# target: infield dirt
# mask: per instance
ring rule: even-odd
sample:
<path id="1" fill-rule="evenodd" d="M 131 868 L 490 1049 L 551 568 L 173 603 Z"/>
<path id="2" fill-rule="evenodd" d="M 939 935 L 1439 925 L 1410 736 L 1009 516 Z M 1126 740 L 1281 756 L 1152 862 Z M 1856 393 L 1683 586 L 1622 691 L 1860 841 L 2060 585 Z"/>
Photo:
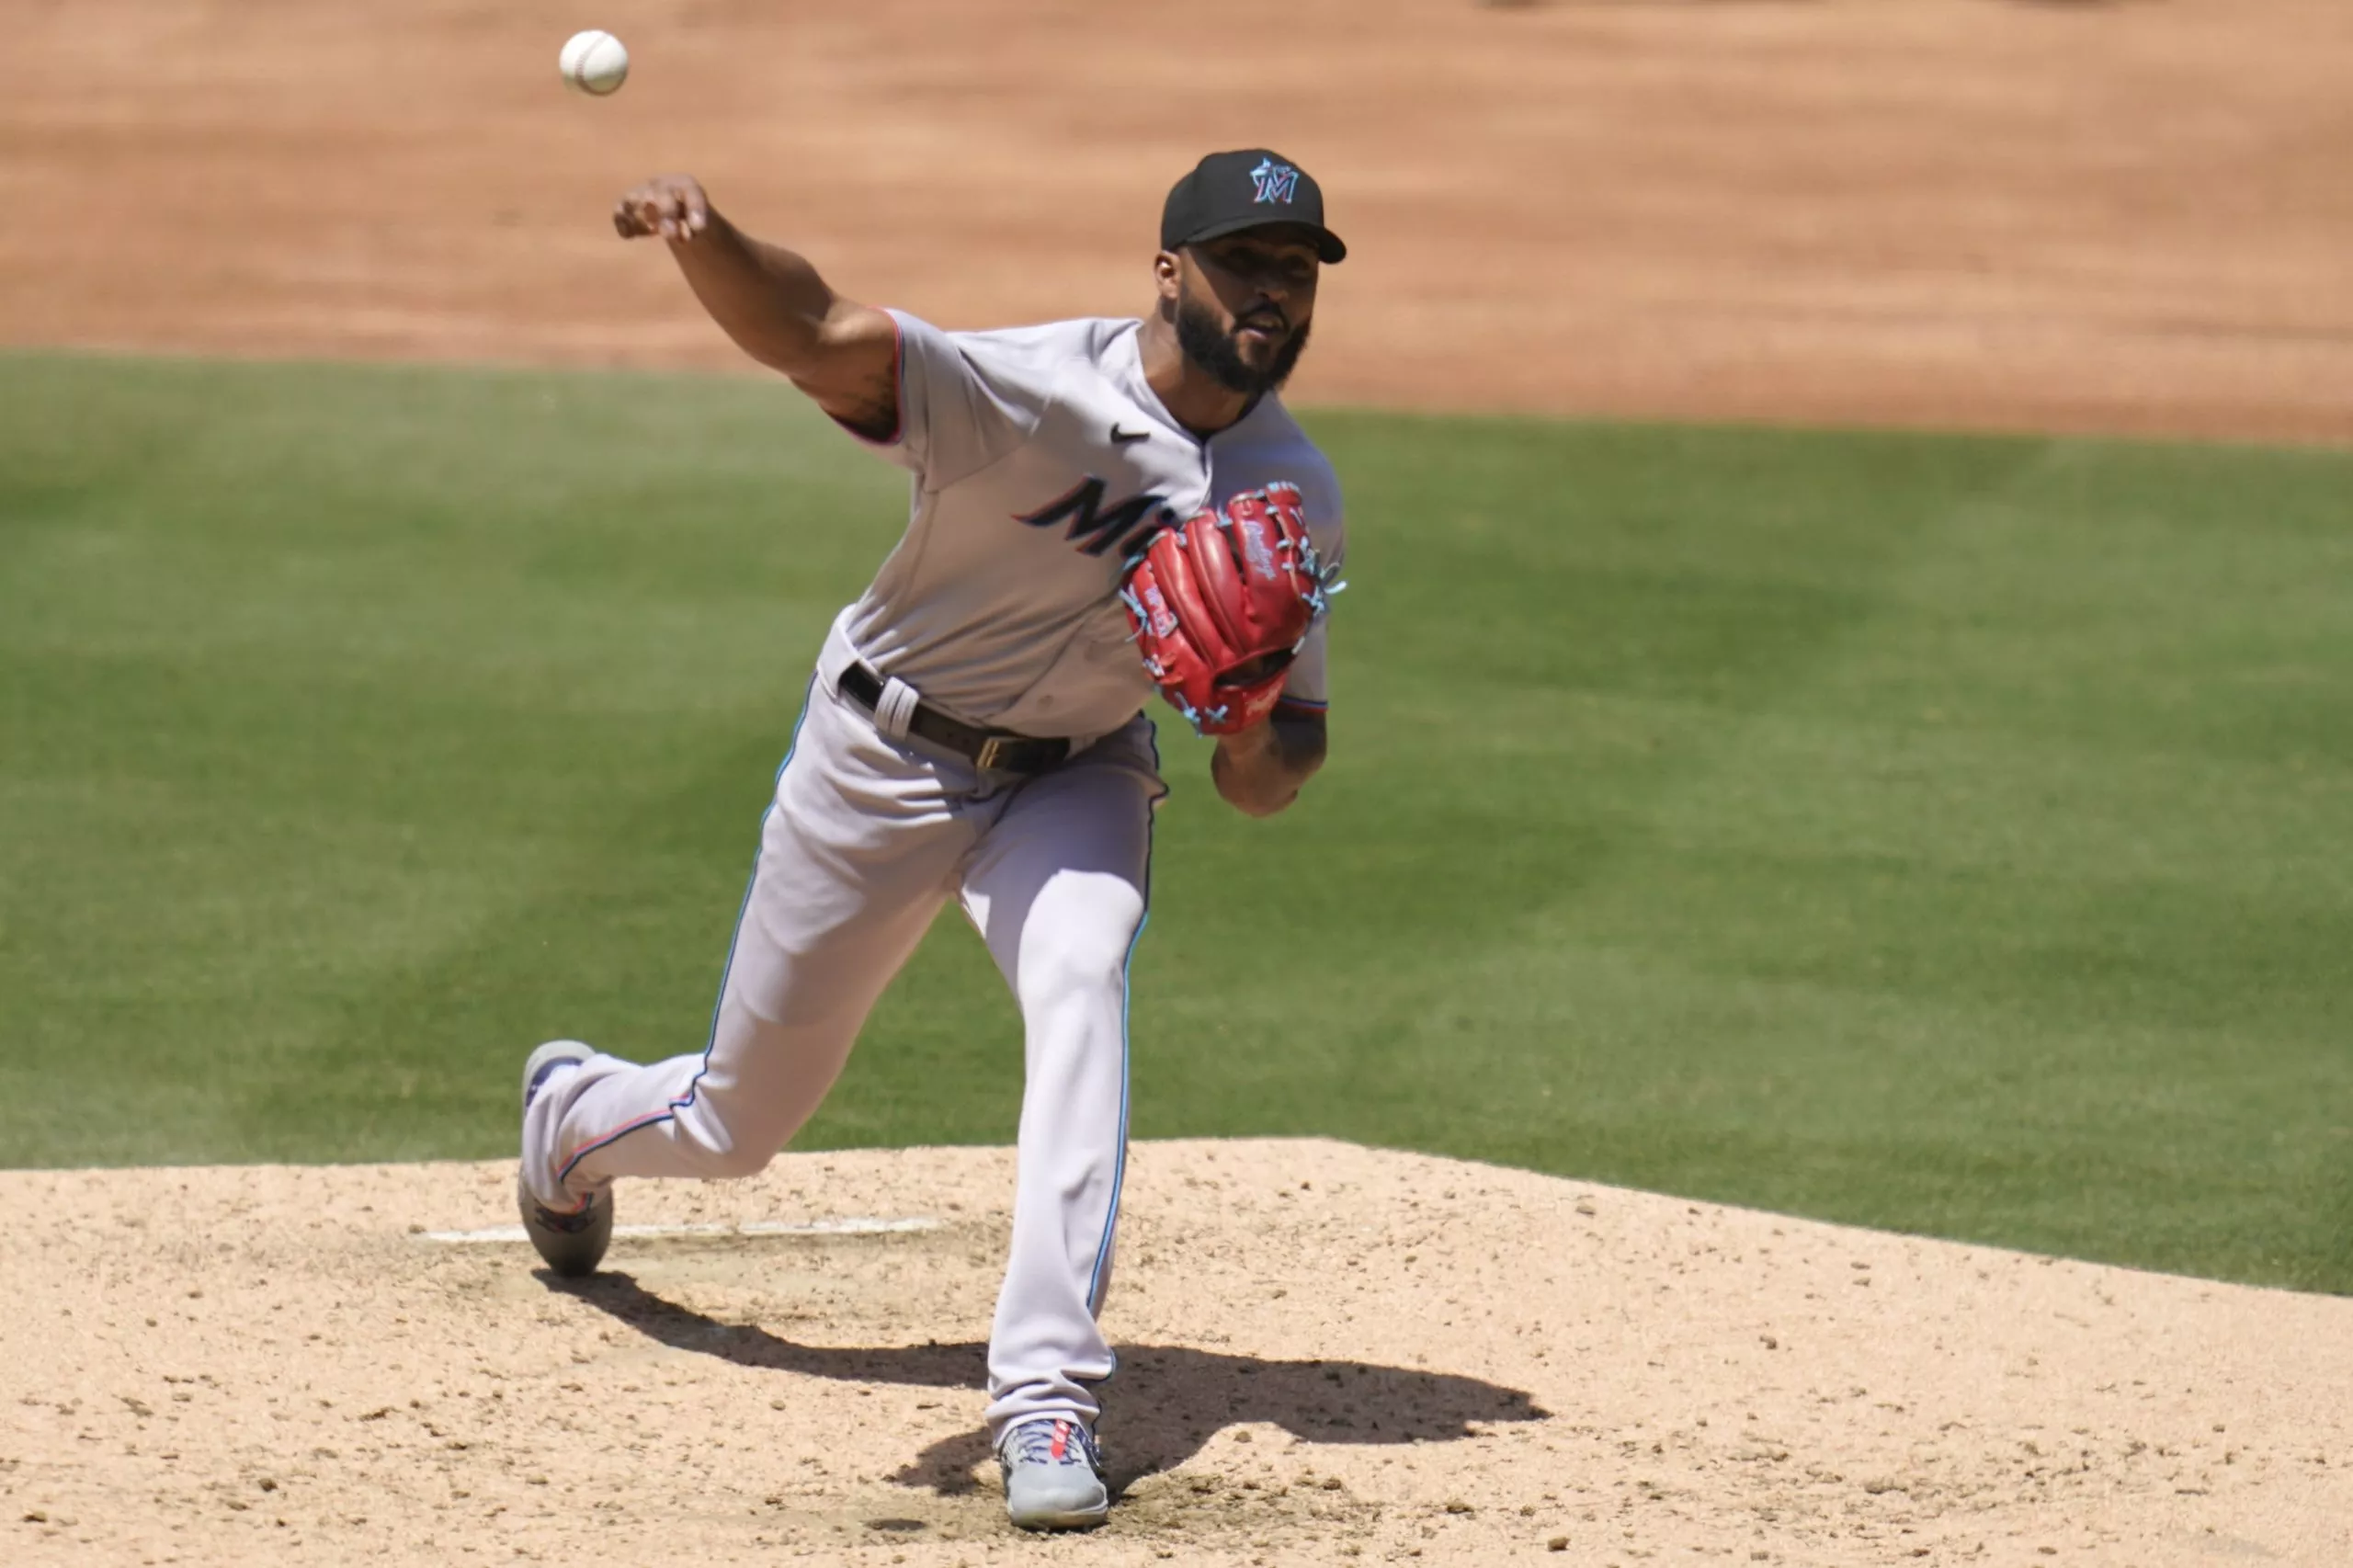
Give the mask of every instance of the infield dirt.
<path id="1" fill-rule="evenodd" d="M 1121 1277 L 1105 1318 L 1122 1356 L 1103 1431 L 1125 1499 L 1107 1530 L 1084 1541 L 1029 1541 L 1009 1531 L 979 1428 L 984 1338 L 1007 1231 L 1010 1157 L 985 1149 L 789 1154 L 751 1183 L 625 1185 L 625 1224 L 934 1218 L 938 1228 L 906 1234 L 621 1239 L 596 1280 L 553 1282 L 522 1243 L 464 1244 L 432 1235 L 512 1224 L 510 1165 L 160 1170 L 0 1175 L 12 1319 L 1 1378 L 0 1557 L 12 1563 L 530 1561 L 748 1563 L 791 1558 L 949 1565 L 1045 1558 L 1097 1563 L 1392 1561 L 1604 1564 L 1695 1560 L 1802 1565 L 2274 1562 L 2342 1568 L 2353 1511 L 2353 1303 L 1872 1233 L 1487 1167 L 1313 1141 L 1139 1144 L 1131 1167 Z"/>
<path id="2" fill-rule="evenodd" d="M 594 14 L 440 0 L 388 8 L 350 0 L 30 0 L 11 8 L 9 91 L 0 101 L 0 341 L 259 354 L 395 356 L 741 368 L 653 244 L 620 244 L 605 216 L 628 184 L 665 168 L 695 172 L 751 231 L 803 246 L 847 292 L 961 327 L 1143 308 L 1161 193 L 1207 147 L 1270 142 L 1320 175 L 1354 255 L 1330 276 L 1300 396 L 1383 406 L 2353 438 L 2352 8 L 2336 0 L 2013 3 L 2009 0 L 1634 0 L 1488 7 L 1460 0 L 1197 0 L 1180 10 L 1038 0 L 878 0 L 831 7 L 747 0 L 606 0 Z M 608 101 L 565 93 L 555 70 L 563 36 L 593 22 L 631 43 L 632 78 Z"/>

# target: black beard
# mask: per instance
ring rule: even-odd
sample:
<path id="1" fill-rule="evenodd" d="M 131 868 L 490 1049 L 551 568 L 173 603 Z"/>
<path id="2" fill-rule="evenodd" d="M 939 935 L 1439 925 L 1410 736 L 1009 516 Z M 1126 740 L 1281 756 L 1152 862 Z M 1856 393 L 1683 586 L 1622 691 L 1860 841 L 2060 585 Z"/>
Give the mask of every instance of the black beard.
<path id="1" fill-rule="evenodd" d="M 1221 331 L 1216 318 L 1207 307 L 1181 298 L 1176 304 L 1175 324 L 1178 344 L 1186 357 L 1226 390 L 1254 398 L 1280 388 L 1289 379 L 1310 336 L 1307 324 L 1301 324 L 1287 339 L 1264 371 L 1253 369 L 1242 357 L 1232 336 Z"/>

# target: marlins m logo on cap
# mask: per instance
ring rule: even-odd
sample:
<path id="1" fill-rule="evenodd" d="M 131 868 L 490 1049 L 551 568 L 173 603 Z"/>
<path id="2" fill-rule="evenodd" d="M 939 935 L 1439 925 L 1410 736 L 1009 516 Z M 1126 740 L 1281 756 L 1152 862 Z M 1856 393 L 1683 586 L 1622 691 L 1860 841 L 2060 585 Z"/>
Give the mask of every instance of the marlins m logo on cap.
<path id="1" fill-rule="evenodd" d="M 1249 172 L 1256 187 L 1255 201 L 1258 203 L 1280 202 L 1289 205 L 1294 199 L 1299 172 L 1295 166 L 1267 158 Z"/>

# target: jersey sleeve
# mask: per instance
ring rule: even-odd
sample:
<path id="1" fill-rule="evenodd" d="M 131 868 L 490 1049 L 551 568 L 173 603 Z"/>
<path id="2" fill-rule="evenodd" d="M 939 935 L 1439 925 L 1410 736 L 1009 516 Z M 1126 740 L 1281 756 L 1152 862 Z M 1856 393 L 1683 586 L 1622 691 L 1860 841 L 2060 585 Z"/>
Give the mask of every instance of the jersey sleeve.
<path id="1" fill-rule="evenodd" d="M 916 475 L 926 490 L 939 490 L 993 463 L 1026 438 L 1034 426 L 1040 399 L 1027 383 L 1030 367 L 1018 357 L 994 352 L 985 335 L 948 333 L 905 312 L 887 311 L 895 329 L 896 427 L 880 441 L 852 428 L 849 433 Z"/>
<path id="2" fill-rule="evenodd" d="M 1328 631 L 1329 608 L 1315 620 L 1290 668 L 1276 711 L 1298 714 L 1322 714 L 1328 708 Z M 1308 496 L 1307 526 L 1322 566 L 1335 585 L 1346 556 L 1346 534 L 1337 486 L 1326 474 L 1323 484 Z"/>
<path id="3" fill-rule="evenodd" d="M 1322 714 L 1328 708 L 1327 646 L 1327 619 L 1318 618 L 1292 663 L 1276 707 L 1277 713 Z"/>

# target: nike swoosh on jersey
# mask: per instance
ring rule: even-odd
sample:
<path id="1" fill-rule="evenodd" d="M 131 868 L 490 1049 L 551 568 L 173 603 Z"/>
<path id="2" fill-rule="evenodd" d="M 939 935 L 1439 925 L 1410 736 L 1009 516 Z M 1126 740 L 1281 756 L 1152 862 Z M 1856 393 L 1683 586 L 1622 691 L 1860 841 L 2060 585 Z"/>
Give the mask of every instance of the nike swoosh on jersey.
<path id="1" fill-rule="evenodd" d="M 1114 422 L 1110 427 L 1109 437 L 1115 445 L 1128 445 L 1149 438 L 1150 431 L 1124 431 L 1118 423 Z"/>

